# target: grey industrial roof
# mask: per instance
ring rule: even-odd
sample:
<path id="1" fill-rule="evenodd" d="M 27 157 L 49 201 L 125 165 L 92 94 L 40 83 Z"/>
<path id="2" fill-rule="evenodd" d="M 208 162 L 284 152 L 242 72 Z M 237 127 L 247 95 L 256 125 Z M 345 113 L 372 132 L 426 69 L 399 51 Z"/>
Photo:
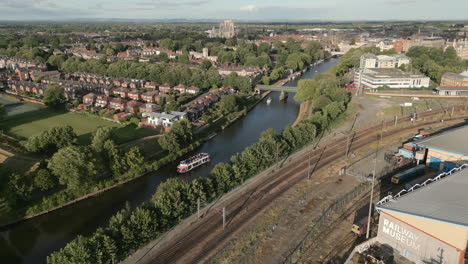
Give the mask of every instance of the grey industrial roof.
<path id="1" fill-rule="evenodd" d="M 378 207 L 383 210 L 388 209 L 403 213 L 461 225 L 468 226 L 468 167 L 436 182 L 427 185 L 407 194 L 403 195 L 399 198 L 388 202 Z"/>
<path id="2" fill-rule="evenodd" d="M 459 128 L 453 129 L 439 135 L 432 136 L 422 140 L 416 142 L 417 145 L 423 147 L 428 148 L 432 148 L 442 150 L 449 152 L 463 155 L 468 156 L 468 125 Z"/>

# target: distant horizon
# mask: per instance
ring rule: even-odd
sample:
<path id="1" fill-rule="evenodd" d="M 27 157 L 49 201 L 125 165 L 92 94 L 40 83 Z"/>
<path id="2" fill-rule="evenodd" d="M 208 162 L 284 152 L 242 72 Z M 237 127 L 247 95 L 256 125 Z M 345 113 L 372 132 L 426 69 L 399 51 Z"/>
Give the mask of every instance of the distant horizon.
<path id="1" fill-rule="evenodd" d="M 231 18 L 235 20 L 264 21 L 375 21 L 467 21 L 468 0 L 353 0 L 290 0 L 286 3 L 281 0 L 239 0 L 235 1 L 221 0 L 82 0 L 78 1 L 68 0 L 0 0 L 0 19 L 7 21 L 35 21 L 49 20 L 53 21 L 95 19 L 178 19 L 203 20 L 207 18 L 214 20 L 220 20 L 224 18 Z"/>
<path id="2" fill-rule="evenodd" d="M 75 22 L 79 23 L 94 22 L 161 22 L 184 23 L 218 23 L 227 19 L 232 19 L 236 23 L 283 23 L 306 24 L 306 23 L 313 24 L 338 24 L 361 23 L 457 23 L 455 22 L 464 23 L 468 23 L 468 19 L 444 19 L 422 20 L 389 19 L 375 20 L 316 20 L 294 19 L 235 19 L 227 17 L 225 18 L 206 18 L 202 19 L 198 18 L 166 18 L 162 19 L 148 18 L 78 18 L 68 18 L 52 19 L 48 18 L 34 19 L 0 19 L 0 23 L 21 22 Z"/>

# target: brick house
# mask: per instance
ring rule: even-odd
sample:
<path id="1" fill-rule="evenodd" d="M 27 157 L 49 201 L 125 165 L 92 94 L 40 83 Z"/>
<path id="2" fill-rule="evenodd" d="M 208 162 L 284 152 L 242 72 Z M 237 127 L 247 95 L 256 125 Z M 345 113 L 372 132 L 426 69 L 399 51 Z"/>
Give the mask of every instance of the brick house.
<path id="1" fill-rule="evenodd" d="M 200 88 L 193 86 L 189 87 L 186 89 L 186 92 L 192 94 L 196 94 L 200 92 Z"/>
<path id="2" fill-rule="evenodd" d="M 144 86 L 145 89 L 151 89 L 155 90 L 158 89 L 159 85 L 155 82 L 146 82 Z"/>
<path id="3" fill-rule="evenodd" d="M 109 105 L 110 97 L 109 97 L 105 95 L 99 95 L 98 97 L 97 95 L 95 106 L 96 106 L 100 107 L 105 108 Z"/>
<path id="4" fill-rule="evenodd" d="M 118 88 L 114 90 L 113 93 L 120 96 L 122 98 L 127 98 L 128 96 L 128 91 L 130 91 L 126 88 Z"/>
<path id="5" fill-rule="evenodd" d="M 124 88 L 129 88 L 129 84 L 131 84 L 127 81 L 123 81 L 123 83 L 122 81 L 120 86 Z"/>
<path id="6" fill-rule="evenodd" d="M 170 97 L 170 95 L 159 93 L 159 95 L 155 97 L 155 102 L 159 103 L 164 102 L 167 104 Z"/>
<path id="7" fill-rule="evenodd" d="M 83 103 L 85 104 L 89 104 L 93 105 L 96 101 L 97 95 L 93 93 L 89 93 L 84 96 L 83 97 Z"/>
<path id="8" fill-rule="evenodd" d="M 140 108 L 143 104 L 143 103 L 133 100 L 131 101 L 129 101 L 126 106 L 125 109 L 126 112 L 135 114 L 139 112 Z"/>
<path id="9" fill-rule="evenodd" d="M 107 88 L 104 88 L 104 94 L 107 96 L 111 96 L 109 95 L 113 94 L 114 89 L 109 87 L 105 87 Z"/>
<path id="10" fill-rule="evenodd" d="M 184 84 L 180 84 L 176 86 L 175 85 L 174 90 L 180 93 L 184 93 L 186 92 L 187 86 L 183 85 Z"/>
<path id="11" fill-rule="evenodd" d="M 146 92 L 141 95 L 141 98 L 143 101 L 152 103 L 156 101 L 156 97 L 158 96 L 159 92 L 157 91 L 148 91 L 150 92 Z"/>
<path id="12" fill-rule="evenodd" d="M 20 68 L 16 68 L 15 72 L 19 77 L 20 80 L 28 80 L 29 78 L 29 71 L 26 69 Z"/>
<path id="13" fill-rule="evenodd" d="M 151 103 L 147 103 L 142 105 L 141 104 L 139 111 L 143 113 L 161 112 L 162 108 L 162 107 L 156 104 Z"/>
<path id="14" fill-rule="evenodd" d="M 137 82 L 131 82 L 129 85 L 129 86 L 131 89 L 135 89 L 139 88 L 139 83 Z"/>
<path id="15" fill-rule="evenodd" d="M 129 98 L 133 100 L 141 100 L 141 92 L 135 89 L 134 90 L 130 90 L 127 95 L 128 95 Z"/>
<path id="16" fill-rule="evenodd" d="M 125 109 L 127 104 L 127 100 L 120 98 L 115 98 L 110 101 L 109 106 L 110 108 L 122 111 L 126 110 Z"/>
<path id="17" fill-rule="evenodd" d="M 159 86 L 159 91 L 162 93 L 166 93 L 170 92 L 172 87 L 171 86 L 170 84 L 166 83 L 163 84 Z"/>

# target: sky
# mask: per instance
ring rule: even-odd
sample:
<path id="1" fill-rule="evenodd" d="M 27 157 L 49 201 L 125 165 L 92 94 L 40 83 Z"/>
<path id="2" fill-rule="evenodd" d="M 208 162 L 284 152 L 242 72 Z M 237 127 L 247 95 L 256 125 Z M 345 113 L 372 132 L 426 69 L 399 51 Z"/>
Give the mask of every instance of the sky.
<path id="1" fill-rule="evenodd" d="M 468 0 L 0 0 L 0 20 L 46 20 L 83 19 L 107 19 L 111 18 L 136 19 L 211 19 L 266 20 L 292 21 L 297 20 L 306 21 L 385 20 L 468 20 Z"/>

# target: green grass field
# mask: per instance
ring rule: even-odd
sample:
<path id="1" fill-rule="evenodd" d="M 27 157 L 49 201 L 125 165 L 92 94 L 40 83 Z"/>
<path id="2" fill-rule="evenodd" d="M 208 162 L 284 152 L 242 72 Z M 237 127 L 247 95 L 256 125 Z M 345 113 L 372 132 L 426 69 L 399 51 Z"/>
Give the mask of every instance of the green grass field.
<path id="1" fill-rule="evenodd" d="M 24 140 L 31 136 L 38 134 L 47 129 L 55 126 L 68 125 L 72 126 L 78 136 L 79 143 L 83 145 L 89 144 L 93 133 L 98 127 L 107 126 L 116 128 L 117 143 L 123 143 L 135 139 L 156 134 L 156 132 L 150 130 L 139 128 L 134 125 L 125 126 L 112 122 L 97 118 L 94 118 L 79 114 L 68 112 L 56 112 L 49 110 L 43 110 L 45 111 L 33 113 L 16 118 L 11 119 L 0 122 L 0 130 L 4 130 L 4 133 L 20 140 Z"/>
<path id="2" fill-rule="evenodd" d="M 35 111 L 42 109 L 44 109 L 44 106 L 17 100 L 9 96 L 1 95 L 0 96 L 0 104 L 1 104 L 5 105 L 7 113 L 7 117 L 12 117 L 16 115 L 22 114 Z"/>

